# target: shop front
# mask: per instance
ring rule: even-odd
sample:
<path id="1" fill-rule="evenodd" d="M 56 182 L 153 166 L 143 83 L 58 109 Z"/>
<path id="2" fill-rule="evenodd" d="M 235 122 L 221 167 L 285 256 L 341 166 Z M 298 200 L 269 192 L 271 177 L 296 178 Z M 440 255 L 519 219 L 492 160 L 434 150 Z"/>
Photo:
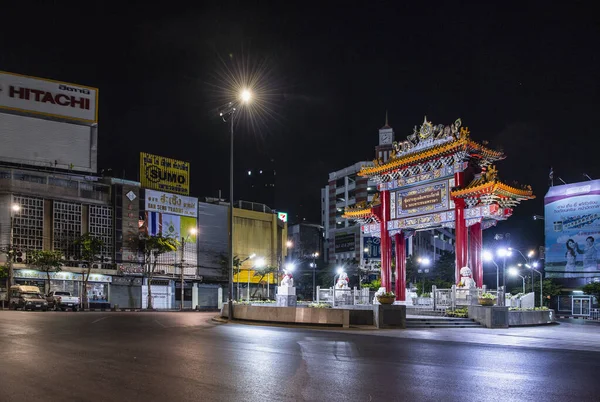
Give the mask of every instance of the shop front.
<path id="1" fill-rule="evenodd" d="M 69 292 L 74 296 L 81 297 L 82 294 L 83 274 L 66 271 L 56 272 L 50 272 L 50 285 L 48 289 L 47 276 L 46 272 L 28 269 L 18 269 L 13 272 L 15 272 L 15 284 L 22 285 L 37 286 L 42 294 L 47 294 L 52 290 Z M 112 281 L 112 277 L 108 275 L 94 274 L 90 274 L 87 283 L 87 291 L 89 303 L 91 308 L 104 306 L 110 302 L 109 291 L 109 286 Z"/>

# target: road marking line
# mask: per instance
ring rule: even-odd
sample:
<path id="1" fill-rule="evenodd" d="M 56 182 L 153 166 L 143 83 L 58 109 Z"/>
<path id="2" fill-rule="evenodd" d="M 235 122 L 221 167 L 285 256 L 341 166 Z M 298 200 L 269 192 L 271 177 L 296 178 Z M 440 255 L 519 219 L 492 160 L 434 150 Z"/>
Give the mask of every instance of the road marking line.
<path id="1" fill-rule="evenodd" d="M 155 322 L 164 328 L 168 328 L 166 326 L 157 320 L 154 320 Z"/>
<path id="2" fill-rule="evenodd" d="M 92 324 L 96 323 L 100 321 L 110 317 L 111 316 L 107 316 L 100 318 L 92 322 Z"/>

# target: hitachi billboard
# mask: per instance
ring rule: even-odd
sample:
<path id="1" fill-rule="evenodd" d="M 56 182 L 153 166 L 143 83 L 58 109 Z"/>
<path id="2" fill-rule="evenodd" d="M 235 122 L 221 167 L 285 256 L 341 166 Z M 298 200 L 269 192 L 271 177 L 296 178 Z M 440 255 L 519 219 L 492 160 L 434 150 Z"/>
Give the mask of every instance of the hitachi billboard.
<path id="1" fill-rule="evenodd" d="M 90 123 L 97 123 L 97 112 L 98 90 L 94 88 L 73 84 L 4 72 L 0 72 L 0 108 L 10 110 Z"/>

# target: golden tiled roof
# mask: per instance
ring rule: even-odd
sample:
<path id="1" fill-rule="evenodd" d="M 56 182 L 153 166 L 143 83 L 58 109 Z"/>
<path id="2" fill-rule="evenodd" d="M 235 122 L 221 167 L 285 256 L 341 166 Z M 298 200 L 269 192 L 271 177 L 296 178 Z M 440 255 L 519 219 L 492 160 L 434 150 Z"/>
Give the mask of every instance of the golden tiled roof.
<path id="1" fill-rule="evenodd" d="M 482 158 L 487 158 L 493 160 L 499 160 L 504 158 L 504 154 L 500 151 L 495 151 L 488 148 L 467 138 L 460 138 L 453 141 L 435 146 L 420 152 L 413 153 L 391 159 L 384 164 L 371 167 L 363 167 L 358 174 L 360 176 L 372 176 L 381 174 L 433 159 L 462 150 L 478 150 Z"/>
<path id="2" fill-rule="evenodd" d="M 518 198 L 533 199 L 535 197 L 530 186 L 521 189 L 510 186 L 496 180 L 489 182 L 481 182 L 481 179 L 477 179 L 470 183 L 466 188 L 454 191 L 451 192 L 451 196 L 459 198 L 467 197 L 472 195 L 491 194 L 496 194 L 505 197 Z"/>

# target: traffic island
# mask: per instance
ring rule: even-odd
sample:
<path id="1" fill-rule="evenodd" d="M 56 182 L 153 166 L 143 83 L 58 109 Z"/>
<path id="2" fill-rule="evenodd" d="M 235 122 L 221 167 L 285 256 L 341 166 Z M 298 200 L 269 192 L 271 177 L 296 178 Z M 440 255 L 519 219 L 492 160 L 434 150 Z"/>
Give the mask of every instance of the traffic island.
<path id="1" fill-rule="evenodd" d="M 375 324 L 378 329 L 391 328 L 398 328 L 402 329 L 406 328 L 406 305 L 382 304 L 373 304 L 373 319 Z"/>
<path id="2" fill-rule="evenodd" d="M 508 312 L 509 320 L 509 326 L 523 326 L 546 325 L 555 323 L 555 315 L 554 310 L 548 309 L 550 310 L 512 310 Z"/>
<path id="3" fill-rule="evenodd" d="M 268 322 L 284 324 L 336 326 L 348 328 L 350 324 L 350 315 L 348 309 L 315 308 L 299 307 L 294 307 L 256 306 L 240 304 L 233 304 L 233 318 L 236 320 L 243 320 L 261 322 Z M 229 317 L 229 305 L 224 303 L 221 314 L 222 317 Z"/>
<path id="4" fill-rule="evenodd" d="M 468 308 L 468 317 L 474 320 L 487 328 L 509 328 L 509 308 L 502 306 L 490 306 L 470 305 Z"/>

